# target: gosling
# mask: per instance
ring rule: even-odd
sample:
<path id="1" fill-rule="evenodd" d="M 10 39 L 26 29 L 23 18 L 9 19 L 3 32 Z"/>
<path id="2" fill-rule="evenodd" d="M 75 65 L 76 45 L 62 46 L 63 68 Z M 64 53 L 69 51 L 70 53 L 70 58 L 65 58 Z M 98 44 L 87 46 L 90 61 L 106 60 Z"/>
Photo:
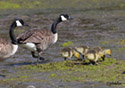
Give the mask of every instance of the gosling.
<path id="1" fill-rule="evenodd" d="M 86 54 L 90 48 L 89 46 L 83 45 L 84 46 L 79 46 L 75 47 L 76 51 L 80 53 L 81 54 L 83 59 L 84 59 L 85 52 Z"/>
<path id="2" fill-rule="evenodd" d="M 98 46 L 91 49 L 96 50 L 97 53 L 101 52 L 103 49 L 99 46 Z M 106 56 L 101 56 L 103 57 L 98 57 L 102 59 L 103 59 L 103 62 L 105 57 Z"/>
<path id="3" fill-rule="evenodd" d="M 66 60 L 68 59 L 66 58 L 71 59 L 73 55 L 74 56 L 78 59 L 79 59 L 80 55 L 76 50 L 70 47 L 66 47 L 61 50 L 61 54 L 65 61 Z"/>
<path id="4" fill-rule="evenodd" d="M 100 59 L 98 58 L 103 58 L 104 59 L 106 54 L 110 55 L 111 57 L 111 50 L 109 49 L 105 49 L 98 52 L 97 50 L 92 49 L 88 51 L 85 55 L 86 59 L 88 59 L 90 62 L 90 64 L 95 65 L 99 64 L 96 62 Z"/>
<path id="5" fill-rule="evenodd" d="M 105 58 L 106 53 L 107 54 L 111 56 L 111 50 L 109 49 L 104 49 L 104 51 L 101 47 L 97 46 L 98 47 L 94 47 L 93 50 L 96 50 L 97 54 L 98 53 L 104 52 L 98 56 L 101 56 L 99 58 L 103 60 L 104 62 Z"/>
<path id="6" fill-rule="evenodd" d="M 102 51 L 103 49 L 99 46 L 93 48 L 92 49 L 97 51 L 98 52 Z"/>
<path id="7" fill-rule="evenodd" d="M 105 57 L 108 53 L 109 56 L 111 56 L 111 49 L 105 49 L 99 52 L 99 58 L 102 58 L 104 62 L 105 59 Z"/>

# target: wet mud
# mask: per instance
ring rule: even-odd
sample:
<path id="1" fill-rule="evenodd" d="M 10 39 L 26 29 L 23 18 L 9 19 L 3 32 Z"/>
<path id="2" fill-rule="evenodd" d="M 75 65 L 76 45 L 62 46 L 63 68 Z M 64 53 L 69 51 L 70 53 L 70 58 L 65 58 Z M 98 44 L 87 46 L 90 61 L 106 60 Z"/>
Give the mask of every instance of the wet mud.
<path id="1" fill-rule="evenodd" d="M 114 58 L 117 60 L 122 60 L 124 63 L 125 57 L 125 9 L 123 5 L 122 7 L 116 6 L 107 6 L 107 7 L 84 9 L 81 8 L 77 9 L 55 9 L 57 8 L 49 9 L 42 9 L 38 8 L 34 9 L 35 8 L 29 9 L 25 9 L 5 10 L 1 10 L 0 17 L 0 37 L 4 38 L 8 40 L 9 40 L 9 34 L 8 36 L 9 27 L 13 19 L 17 18 L 21 18 L 25 20 L 25 22 L 29 24 L 31 28 L 25 27 L 21 27 L 17 28 L 15 32 L 16 34 L 17 35 L 27 30 L 29 30 L 33 28 L 44 29 L 50 29 L 53 22 L 61 13 L 67 13 L 74 18 L 72 20 L 60 23 L 57 28 L 59 34 L 59 38 L 56 44 L 55 44 L 48 49 L 43 53 L 43 56 L 46 60 L 41 64 L 46 64 L 59 61 L 59 62 L 63 62 L 64 61 L 60 54 L 61 49 L 64 47 L 60 46 L 65 42 L 70 41 L 73 43 L 72 46 L 85 45 L 87 45 L 91 47 L 100 46 L 104 48 L 110 48 L 112 51 L 112 56 L 107 56 L 107 58 Z M 51 73 L 54 73 L 54 71 L 40 72 L 39 71 L 35 73 L 35 72 L 32 73 L 32 77 L 30 78 L 23 74 L 30 74 L 24 69 L 22 70 L 21 71 L 17 70 L 19 68 L 23 66 L 31 65 L 32 67 L 37 60 L 31 56 L 30 52 L 26 50 L 21 47 L 19 47 L 19 49 L 17 53 L 13 56 L 5 60 L 0 62 L 0 87 L 3 88 L 28 88 L 28 86 L 34 86 L 37 88 L 84 88 L 82 87 L 89 88 L 123 88 L 123 86 L 110 86 L 114 83 L 110 84 L 112 83 L 107 84 L 103 82 L 98 82 L 96 81 L 92 82 L 91 80 L 87 82 L 75 81 L 70 82 L 66 81 L 63 81 L 59 79 L 47 78 Z M 21 74 L 17 74 L 23 72 L 23 70 L 24 70 L 25 73 Z M 120 73 L 124 75 L 124 70 Z M 31 82 L 30 79 L 34 79 Z M 4 81 L 4 79 L 6 80 L 8 81 Z M 51 75 L 54 76 L 54 74 Z"/>

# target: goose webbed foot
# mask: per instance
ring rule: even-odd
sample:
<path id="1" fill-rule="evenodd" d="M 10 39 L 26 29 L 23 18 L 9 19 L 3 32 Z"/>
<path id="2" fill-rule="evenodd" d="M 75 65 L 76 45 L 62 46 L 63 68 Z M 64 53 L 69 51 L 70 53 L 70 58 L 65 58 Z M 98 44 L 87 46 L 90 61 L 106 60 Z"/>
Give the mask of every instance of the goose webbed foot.
<path id="1" fill-rule="evenodd" d="M 39 60 L 41 61 L 46 60 L 42 57 L 40 57 Z"/>
<path id="2" fill-rule="evenodd" d="M 39 57 L 38 59 L 37 57 L 37 63 L 42 63 L 45 59 L 43 57 Z"/>

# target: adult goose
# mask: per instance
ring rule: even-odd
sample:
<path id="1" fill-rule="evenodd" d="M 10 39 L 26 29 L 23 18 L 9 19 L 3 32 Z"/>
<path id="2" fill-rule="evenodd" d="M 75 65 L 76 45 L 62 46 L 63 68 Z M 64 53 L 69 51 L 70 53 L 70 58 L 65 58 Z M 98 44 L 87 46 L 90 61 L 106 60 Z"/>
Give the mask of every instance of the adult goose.
<path id="1" fill-rule="evenodd" d="M 43 56 L 42 58 L 41 55 L 45 49 L 46 50 L 50 45 L 52 45 L 57 42 L 58 37 L 58 33 L 56 29 L 57 24 L 63 21 L 65 21 L 71 19 L 70 15 L 69 17 L 68 14 L 61 14 L 54 22 L 51 27 L 51 30 L 45 30 L 47 29 L 40 30 L 34 29 L 27 31 L 22 34 L 21 34 L 18 36 L 17 37 L 18 43 L 22 45 L 23 45 L 23 47 L 31 51 L 32 57 L 37 58 L 38 58 L 38 61 L 43 60 L 44 60 Z M 35 54 L 36 51 L 38 55 Z"/>
<path id="2" fill-rule="evenodd" d="M 15 27 L 20 26 L 29 26 L 25 23 L 24 22 L 22 19 L 15 19 L 12 23 L 10 27 L 9 33 L 11 41 L 11 42 L 4 40 L 6 39 L 0 38 L 0 60 L 4 60 L 4 59 L 9 57 L 15 54 L 18 48 L 18 43 L 14 34 L 14 31 Z"/>

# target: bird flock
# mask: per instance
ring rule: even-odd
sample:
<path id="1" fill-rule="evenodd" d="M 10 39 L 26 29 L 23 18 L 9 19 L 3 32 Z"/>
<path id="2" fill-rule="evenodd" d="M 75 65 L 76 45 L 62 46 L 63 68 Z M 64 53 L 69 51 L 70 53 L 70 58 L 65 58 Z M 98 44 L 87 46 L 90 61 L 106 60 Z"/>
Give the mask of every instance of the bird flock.
<path id="1" fill-rule="evenodd" d="M 33 58 L 37 58 L 37 62 L 41 62 L 45 59 L 42 57 L 42 53 L 48 48 L 57 42 L 58 38 L 58 32 L 56 28 L 59 23 L 67 20 L 71 20 L 73 18 L 66 14 L 60 14 L 54 22 L 53 22 L 51 27 L 50 30 L 46 29 L 31 29 L 20 34 L 16 37 L 14 31 L 16 27 L 23 26 L 29 26 L 29 25 L 25 23 L 22 19 L 15 19 L 12 23 L 10 27 L 9 33 L 11 42 L 8 41 L 2 38 L 0 38 L 0 60 L 6 60 L 4 59 L 8 58 L 16 53 L 18 49 L 18 46 L 20 46 L 26 49 L 31 52 L 31 54 Z M 64 60 L 71 59 L 74 55 L 79 60 L 81 55 L 83 60 L 87 59 L 91 62 L 89 63 L 95 65 L 99 64 L 97 63 L 101 58 L 104 62 L 106 54 L 111 55 L 111 50 L 109 49 L 103 49 L 100 47 L 96 47 L 92 48 L 86 45 L 80 45 L 82 46 L 70 47 L 65 47 L 61 50 L 61 54 L 64 59 Z"/>
<path id="2" fill-rule="evenodd" d="M 66 47 L 61 50 L 61 54 L 64 59 L 65 60 L 70 59 L 74 56 L 78 59 L 76 60 L 80 59 L 80 55 L 81 55 L 83 60 L 88 59 L 89 60 L 91 65 L 97 65 L 98 64 L 97 61 L 100 61 L 102 59 L 103 62 L 105 59 L 105 57 L 107 54 L 111 56 L 111 49 L 102 49 L 102 48 L 98 46 L 93 48 L 90 48 L 90 47 L 86 45 L 81 45 L 83 46 L 77 46 L 73 48 L 71 47 Z"/>

